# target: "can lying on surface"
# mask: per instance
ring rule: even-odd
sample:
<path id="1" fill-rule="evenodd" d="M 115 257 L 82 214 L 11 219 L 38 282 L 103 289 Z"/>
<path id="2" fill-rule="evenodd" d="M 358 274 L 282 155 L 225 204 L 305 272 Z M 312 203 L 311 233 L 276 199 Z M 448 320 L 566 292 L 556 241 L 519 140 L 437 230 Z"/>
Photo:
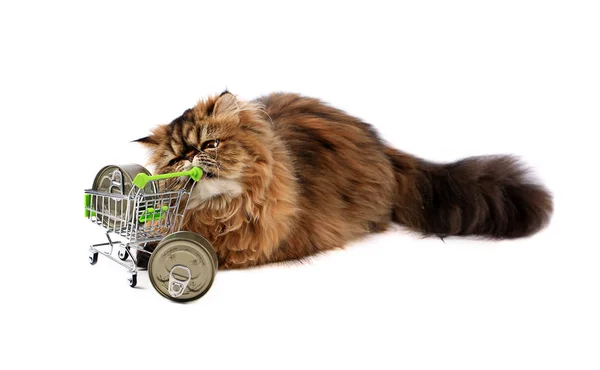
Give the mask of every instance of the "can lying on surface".
<path id="1" fill-rule="evenodd" d="M 122 165 L 109 165 L 102 168 L 97 174 L 93 183 L 92 190 L 104 193 L 114 194 L 118 197 L 110 198 L 104 198 L 100 204 L 91 204 L 92 208 L 98 213 L 98 217 L 102 222 L 105 227 L 114 229 L 118 227 L 117 222 L 118 219 L 125 219 L 129 220 L 133 216 L 133 209 L 125 198 L 129 194 L 133 187 L 133 180 L 138 173 L 151 174 L 146 168 L 138 164 L 126 164 Z M 145 194 L 155 194 L 157 191 L 153 182 L 148 182 L 143 190 Z M 129 208 L 130 214 L 126 214 Z"/>
<path id="2" fill-rule="evenodd" d="M 148 273 L 153 287 L 163 296 L 172 300 L 182 302 L 194 300 L 203 296 L 210 288 L 214 280 L 218 267 L 217 255 L 213 246 L 203 237 L 196 233 L 185 231 L 179 231 L 164 238 L 151 255 L 148 265 Z"/>

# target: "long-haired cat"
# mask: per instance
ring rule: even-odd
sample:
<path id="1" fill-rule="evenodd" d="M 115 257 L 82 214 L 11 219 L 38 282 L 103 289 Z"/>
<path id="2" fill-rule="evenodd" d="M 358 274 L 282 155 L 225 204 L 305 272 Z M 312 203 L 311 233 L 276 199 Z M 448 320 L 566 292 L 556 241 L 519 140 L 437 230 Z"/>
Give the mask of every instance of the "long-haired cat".
<path id="1" fill-rule="evenodd" d="M 529 236 L 547 225 L 553 209 L 552 196 L 543 186 L 529 180 L 526 169 L 512 156 L 473 157 L 447 164 L 431 163 L 388 146 L 371 126 L 316 99 L 290 94 L 277 93 L 251 101 L 241 101 L 228 91 L 200 102 L 170 123 L 155 128 L 149 136 L 136 140 L 151 149 L 151 163 L 158 173 L 180 171 L 199 165 L 206 175 L 194 188 L 182 229 L 198 232 L 211 241 L 217 251 L 220 268 L 241 268 L 273 262 L 302 259 L 314 254 L 342 247 L 351 241 L 371 233 L 385 231 L 393 221 L 424 234 L 443 236 L 460 235 L 477 235 L 490 238 L 513 238 Z"/>

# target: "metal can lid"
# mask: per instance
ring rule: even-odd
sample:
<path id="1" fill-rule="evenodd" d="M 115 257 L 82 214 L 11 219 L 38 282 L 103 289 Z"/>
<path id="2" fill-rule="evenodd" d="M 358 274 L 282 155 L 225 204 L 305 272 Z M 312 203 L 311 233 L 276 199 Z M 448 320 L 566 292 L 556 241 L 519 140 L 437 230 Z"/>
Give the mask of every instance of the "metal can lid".
<path id="1" fill-rule="evenodd" d="M 198 234 L 187 231 L 181 231 L 172 234 L 163 239 L 151 255 L 148 266 L 149 277 L 153 286 L 160 294 L 169 299 L 179 302 L 191 301 L 200 298 L 209 290 L 214 280 L 218 267 L 218 261 L 215 249 L 207 240 Z"/>
<path id="2" fill-rule="evenodd" d="M 128 195 L 133 186 L 133 180 L 138 173 L 144 173 L 148 175 L 152 174 L 144 167 L 138 164 L 126 164 L 124 165 L 109 165 L 102 168 L 97 174 L 94 180 L 92 189 L 98 191 Z M 144 190 L 149 193 L 155 193 L 156 191 L 152 182 L 149 182 Z"/>

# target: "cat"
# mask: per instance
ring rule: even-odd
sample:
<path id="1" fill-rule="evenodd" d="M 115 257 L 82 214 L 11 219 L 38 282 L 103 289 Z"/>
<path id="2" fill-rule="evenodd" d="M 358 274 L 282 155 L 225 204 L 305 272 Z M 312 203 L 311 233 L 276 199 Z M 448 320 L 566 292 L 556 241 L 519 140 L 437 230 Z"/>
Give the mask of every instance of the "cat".
<path id="1" fill-rule="evenodd" d="M 440 237 L 474 235 L 494 239 L 528 237 L 548 225 L 553 209 L 552 195 L 544 186 L 530 179 L 528 170 L 515 156 L 486 156 L 472 157 L 446 164 L 433 163 L 400 151 L 386 144 L 372 126 L 314 98 L 288 93 L 275 93 L 245 102 L 227 91 L 203 100 L 170 123 L 154 128 L 149 136 L 136 140 L 151 150 L 150 162 L 158 173 L 182 171 L 197 165 L 203 169 L 204 177 L 196 185 L 190 198 L 182 229 L 200 233 L 216 247 L 220 269 L 244 268 L 268 263 L 298 260 L 326 251 L 339 248 L 368 234 L 383 232 L 394 222 L 425 235 L 436 235 Z M 148 262 L 140 258 L 138 263 L 141 267 Z"/>

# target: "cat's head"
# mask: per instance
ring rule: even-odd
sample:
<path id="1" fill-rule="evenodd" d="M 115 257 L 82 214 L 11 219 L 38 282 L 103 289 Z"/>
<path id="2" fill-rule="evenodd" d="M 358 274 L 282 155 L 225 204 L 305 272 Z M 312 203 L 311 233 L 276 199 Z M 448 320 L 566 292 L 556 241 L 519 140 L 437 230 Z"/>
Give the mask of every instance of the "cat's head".
<path id="1" fill-rule="evenodd" d="M 259 104 L 239 100 L 232 94 L 227 91 L 217 96 L 213 96 L 201 101 L 193 108 L 187 110 L 169 124 L 156 127 L 149 136 L 136 140 L 148 148 L 151 153 L 150 162 L 159 174 L 184 171 L 196 166 L 202 167 L 204 174 L 202 182 L 208 183 L 212 182 L 213 186 L 243 186 L 269 171 L 264 167 L 270 165 L 272 158 L 268 145 L 272 132 Z"/>

